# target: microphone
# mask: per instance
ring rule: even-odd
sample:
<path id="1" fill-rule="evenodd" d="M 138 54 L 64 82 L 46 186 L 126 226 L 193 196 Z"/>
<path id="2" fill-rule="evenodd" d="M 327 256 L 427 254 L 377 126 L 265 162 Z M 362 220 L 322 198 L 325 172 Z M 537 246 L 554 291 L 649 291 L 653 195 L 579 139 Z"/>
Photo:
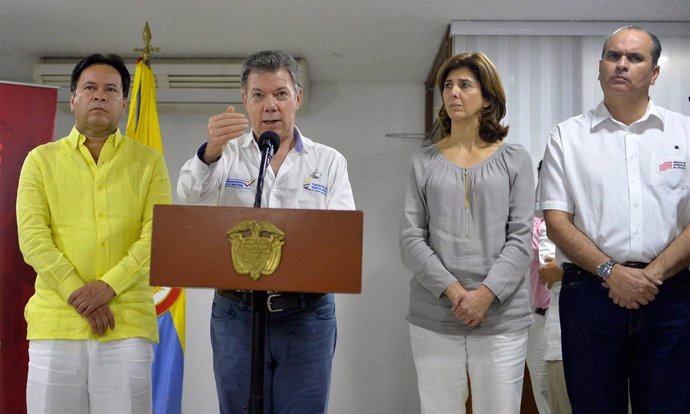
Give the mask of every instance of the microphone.
<path id="1" fill-rule="evenodd" d="M 261 152 L 261 160 L 258 179 L 257 177 L 257 183 L 254 207 L 259 209 L 261 206 L 261 198 L 263 190 L 264 177 L 268 166 L 273 156 L 280 146 L 280 138 L 276 132 L 272 131 L 267 131 L 262 133 L 258 141 L 259 148 Z"/>
<path id="2" fill-rule="evenodd" d="M 270 153 L 269 157 L 273 158 L 272 157 L 278 149 L 280 145 L 280 138 L 276 132 L 272 131 L 267 131 L 262 133 L 259 139 L 259 147 L 262 152 L 266 149 L 270 149 Z"/>

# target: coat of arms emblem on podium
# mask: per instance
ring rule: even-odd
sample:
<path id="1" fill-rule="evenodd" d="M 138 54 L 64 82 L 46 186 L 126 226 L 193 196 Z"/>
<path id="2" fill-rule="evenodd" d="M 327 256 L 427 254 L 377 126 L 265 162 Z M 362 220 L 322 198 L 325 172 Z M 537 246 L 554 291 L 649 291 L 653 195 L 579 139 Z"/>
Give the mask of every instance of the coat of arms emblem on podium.
<path id="1" fill-rule="evenodd" d="M 245 220 L 232 227 L 227 233 L 227 237 L 231 244 L 231 254 L 234 270 L 239 274 L 248 274 L 253 280 L 257 280 L 261 277 L 270 275 L 274 273 L 281 261 L 282 247 L 285 243 L 285 233 L 268 221 L 257 222 L 253 220 Z"/>

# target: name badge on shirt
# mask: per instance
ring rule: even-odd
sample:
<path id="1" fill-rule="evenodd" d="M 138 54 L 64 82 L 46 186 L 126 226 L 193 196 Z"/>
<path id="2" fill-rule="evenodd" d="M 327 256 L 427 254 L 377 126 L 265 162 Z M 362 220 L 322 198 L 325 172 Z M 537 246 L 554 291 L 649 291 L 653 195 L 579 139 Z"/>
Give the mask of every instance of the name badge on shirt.
<path id="1" fill-rule="evenodd" d="M 652 185 L 657 186 L 671 188 L 685 188 L 690 187 L 690 175 L 688 172 L 688 156 L 679 150 L 673 151 L 663 150 L 661 151 L 655 151 L 652 155 L 652 163 L 651 167 Z"/>
<path id="2" fill-rule="evenodd" d="M 236 178 L 227 178 L 225 184 L 225 188 L 234 188 L 238 189 L 249 190 L 252 188 L 252 184 L 256 181 L 255 179 L 249 180 L 242 179 Z"/>
<path id="3" fill-rule="evenodd" d="M 309 178 L 303 182 L 303 187 L 305 190 L 314 192 L 319 193 L 325 196 L 326 196 L 328 191 L 328 187 L 322 184 L 316 182 Z"/>

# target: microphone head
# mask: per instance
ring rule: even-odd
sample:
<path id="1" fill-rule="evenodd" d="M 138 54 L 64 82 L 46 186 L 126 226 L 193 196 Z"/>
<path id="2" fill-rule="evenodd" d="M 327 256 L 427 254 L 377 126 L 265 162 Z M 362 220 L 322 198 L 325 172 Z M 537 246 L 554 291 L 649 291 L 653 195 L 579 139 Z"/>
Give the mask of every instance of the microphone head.
<path id="1" fill-rule="evenodd" d="M 280 145 L 280 138 L 278 134 L 274 131 L 267 131 L 262 133 L 259 139 L 259 147 L 261 151 L 266 147 L 270 145 L 274 153 L 277 152 Z"/>

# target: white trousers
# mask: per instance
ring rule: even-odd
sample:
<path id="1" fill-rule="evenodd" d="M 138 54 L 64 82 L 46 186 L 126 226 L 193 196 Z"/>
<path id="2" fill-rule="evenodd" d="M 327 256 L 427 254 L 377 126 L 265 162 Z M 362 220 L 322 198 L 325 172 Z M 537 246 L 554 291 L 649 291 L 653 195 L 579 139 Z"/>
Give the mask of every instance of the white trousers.
<path id="1" fill-rule="evenodd" d="M 411 347 L 417 374 L 422 414 L 464 414 L 466 401 L 468 397 L 468 374 L 471 382 L 472 396 L 472 409 L 474 414 L 519 414 L 520 408 L 527 343 L 527 328 L 514 332 L 499 335 L 485 336 L 464 336 L 441 334 L 410 324 Z"/>
<path id="2" fill-rule="evenodd" d="M 572 414 L 572 409 L 569 400 L 565 383 L 563 363 L 562 359 L 557 361 L 547 361 L 547 371 L 549 383 L 549 400 L 551 412 L 554 414 Z"/>
<path id="3" fill-rule="evenodd" d="M 528 334 L 528 341 L 526 361 L 530 376 L 535 401 L 539 414 L 551 414 L 549 402 L 549 381 L 547 371 L 547 361 L 543 358 L 546 350 L 545 325 L 546 320 L 545 316 L 535 313 L 534 315 L 534 323 L 529 327 Z"/>
<path id="4" fill-rule="evenodd" d="M 102 342 L 91 340 L 31 340 L 29 346 L 29 366 L 27 388 L 27 414 L 150 414 L 152 410 L 151 366 L 153 359 L 152 342 L 141 337 L 121 340 Z"/>

